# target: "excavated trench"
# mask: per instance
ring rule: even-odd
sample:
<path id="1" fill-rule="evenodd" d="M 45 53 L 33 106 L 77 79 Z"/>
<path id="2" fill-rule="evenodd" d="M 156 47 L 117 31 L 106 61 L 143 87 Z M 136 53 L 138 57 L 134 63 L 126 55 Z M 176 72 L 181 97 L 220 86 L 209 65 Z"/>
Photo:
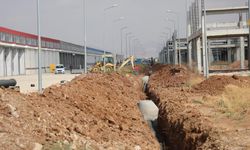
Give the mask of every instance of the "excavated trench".
<path id="1" fill-rule="evenodd" d="M 157 139 L 161 146 L 161 150 L 165 150 L 174 149 L 172 150 L 198 149 L 199 146 L 206 142 L 208 135 L 207 133 L 202 133 L 201 131 L 189 131 L 184 129 L 184 127 L 183 122 L 179 121 L 176 122 L 168 118 L 168 115 L 166 111 L 166 107 L 161 107 L 162 103 L 161 105 L 160 99 L 154 92 L 150 92 L 150 90 L 147 85 L 148 85 L 148 80 L 144 86 L 144 91 L 147 96 L 148 101 L 142 100 L 139 104 L 140 111 L 141 111 L 145 119 L 154 133 Z M 190 137 L 192 133 L 193 132 L 198 134 L 193 137 Z"/>
<path id="2" fill-rule="evenodd" d="M 142 78 L 143 86 L 143 90 L 147 96 L 147 100 L 142 100 L 138 103 L 138 107 L 140 111 L 141 112 L 144 119 L 145 120 L 152 131 L 154 135 L 160 144 L 160 149 L 162 150 L 169 149 L 165 146 L 164 141 L 160 133 L 160 131 L 158 127 L 158 121 L 159 109 L 149 95 L 147 87 L 148 87 L 149 76 L 146 76 Z"/>

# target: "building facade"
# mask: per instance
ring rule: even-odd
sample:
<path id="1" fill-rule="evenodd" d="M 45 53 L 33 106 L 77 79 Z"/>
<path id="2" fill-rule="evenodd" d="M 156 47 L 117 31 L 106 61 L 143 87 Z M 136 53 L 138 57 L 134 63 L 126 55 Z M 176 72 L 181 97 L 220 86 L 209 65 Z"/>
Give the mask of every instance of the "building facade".
<path id="1" fill-rule="evenodd" d="M 3 27 L 0 27 L 0 76 L 6 76 L 21 75 L 37 73 L 38 69 L 38 37 L 32 34 L 21 32 Z M 84 48 L 83 46 L 55 39 L 44 37 L 41 38 L 42 54 L 42 66 L 43 72 L 49 72 L 49 68 L 51 64 L 64 64 L 67 70 L 71 65 L 75 69 L 80 69 L 84 67 L 84 58 L 85 60 L 84 52 Z M 87 47 L 87 56 L 88 54 L 87 61 L 88 65 L 90 65 L 101 59 L 101 55 L 102 55 L 104 51 L 93 48 Z"/>
<path id="2" fill-rule="evenodd" d="M 187 49 L 187 40 L 185 38 L 179 39 L 172 38 L 166 42 L 165 48 L 164 46 L 163 48 L 159 54 L 160 63 L 169 64 L 178 64 L 180 61 L 180 56 L 181 58 L 181 62 L 182 64 L 186 64 L 188 62 L 187 58 L 188 54 Z"/>

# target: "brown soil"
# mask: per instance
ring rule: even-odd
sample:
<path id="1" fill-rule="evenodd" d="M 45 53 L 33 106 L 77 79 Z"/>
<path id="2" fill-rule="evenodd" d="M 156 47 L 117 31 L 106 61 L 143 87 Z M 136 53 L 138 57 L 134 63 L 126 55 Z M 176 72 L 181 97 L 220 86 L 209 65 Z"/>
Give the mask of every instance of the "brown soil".
<path id="1" fill-rule="evenodd" d="M 216 95 L 220 94 L 224 91 L 226 86 L 230 85 L 234 85 L 238 86 L 243 87 L 250 85 L 250 79 L 247 77 L 234 76 L 236 75 L 232 76 L 212 76 L 207 80 L 204 81 L 199 84 L 194 86 L 194 89 L 199 92 L 211 94 L 209 95 Z"/>
<path id="2" fill-rule="evenodd" d="M 249 122 L 250 112 L 249 103 L 245 100 L 248 105 L 242 108 L 245 117 L 241 117 L 239 121 L 232 118 L 227 114 L 232 115 L 228 108 L 224 108 L 224 101 L 221 101 L 221 96 L 230 97 L 224 92 L 227 85 L 234 85 L 242 88 L 250 86 L 249 77 L 242 77 L 234 76 L 232 77 L 216 76 L 204 81 L 202 81 L 190 86 L 189 82 L 197 77 L 197 75 L 191 73 L 184 68 L 165 66 L 158 66 L 156 70 L 151 77 L 149 83 L 149 93 L 152 99 L 158 104 L 160 111 L 158 122 L 160 132 L 168 149 L 174 149 L 178 150 L 191 149 L 250 149 L 249 141 L 250 129 L 249 130 L 250 120 Z M 181 70 L 176 74 L 172 74 L 173 70 Z M 241 108 L 244 103 L 240 103 L 239 108 Z"/>
<path id="3" fill-rule="evenodd" d="M 161 88 L 174 87 L 179 87 L 185 85 L 190 78 L 191 77 L 191 73 L 189 72 L 187 68 L 180 67 L 176 66 L 165 65 L 159 66 L 158 64 L 154 70 L 153 68 L 154 72 L 153 74 L 150 78 L 151 84 L 150 83 L 151 89 L 153 89 L 159 87 L 158 85 L 160 85 Z"/>
<path id="4" fill-rule="evenodd" d="M 217 62 L 216 64 L 212 64 L 212 66 L 210 66 L 210 69 L 213 70 L 220 70 L 235 69 L 240 69 L 241 67 L 240 61 L 236 61 L 234 62 L 230 64 L 229 64 L 226 62 Z M 248 60 L 244 61 L 244 65 L 246 69 L 248 66 L 248 61 L 246 61 Z"/>
<path id="5" fill-rule="evenodd" d="M 240 69 L 240 65 L 241 67 L 240 62 L 241 61 L 236 61 L 231 64 L 229 66 L 230 69 Z M 248 60 L 244 61 L 245 68 L 249 67 L 248 66 L 248 61 L 246 61 Z"/>
<path id="6" fill-rule="evenodd" d="M 90 74 L 85 77 L 81 76 L 68 83 L 63 85 L 53 86 L 45 90 L 41 96 L 36 93 L 25 95 L 8 90 L 4 90 L 0 89 L 0 141 L 1 149 L 32 149 L 41 143 L 45 149 L 60 149 L 69 147 L 76 149 L 84 148 L 99 149 L 134 149 L 140 147 L 143 149 L 159 149 L 159 144 L 142 118 L 137 106 L 138 101 L 146 97 L 141 91 L 140 83 L 134 76 L 126 77 L 116 74 Z"/>

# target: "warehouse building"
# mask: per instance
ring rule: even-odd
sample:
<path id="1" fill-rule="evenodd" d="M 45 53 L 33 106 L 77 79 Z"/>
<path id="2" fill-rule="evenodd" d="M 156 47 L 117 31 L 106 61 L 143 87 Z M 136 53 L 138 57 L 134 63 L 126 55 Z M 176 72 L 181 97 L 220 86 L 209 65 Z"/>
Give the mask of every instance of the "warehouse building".
<path id="1" fill-rule="evenodd" d="M 27 33 L 17 31 L 3 27 L 0 27 L 0 76 L 8 76 L 19 75 L 32 74 L 37 73 L 38 69 L 38 37 L 35 35 Z M 44 37 L 41 38 L 42 41 L 41 43 L 42 49 L 42 66 L 43 72 L 49 72 L 49 68 L 51 64 L 64 64 L 67 70 L 71 65 L 75 69 L 80 69 L 84 67 L 84 58 L 85 60 L 84 51 L 84 47 L 79 45 L 55 39 Z M 88 53 L 87 61 L 88 65 L 90 65 L 101 59 L 101 55 L 103 54 L 103 51 L 98 49 L 87 47 L 87 55 Z"/>

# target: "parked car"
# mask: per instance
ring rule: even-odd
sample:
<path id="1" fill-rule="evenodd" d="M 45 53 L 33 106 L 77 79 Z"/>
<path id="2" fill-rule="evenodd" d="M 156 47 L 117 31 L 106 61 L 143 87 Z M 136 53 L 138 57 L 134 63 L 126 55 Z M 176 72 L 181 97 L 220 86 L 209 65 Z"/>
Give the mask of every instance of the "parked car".
<path id="1" fill-rule="evenodd" d="M 65 68 L 63 64 L 58 64 L 57 66 L 56 64 L 55 70 L 55 74 L 64 74 L 65 72 Z"/>

